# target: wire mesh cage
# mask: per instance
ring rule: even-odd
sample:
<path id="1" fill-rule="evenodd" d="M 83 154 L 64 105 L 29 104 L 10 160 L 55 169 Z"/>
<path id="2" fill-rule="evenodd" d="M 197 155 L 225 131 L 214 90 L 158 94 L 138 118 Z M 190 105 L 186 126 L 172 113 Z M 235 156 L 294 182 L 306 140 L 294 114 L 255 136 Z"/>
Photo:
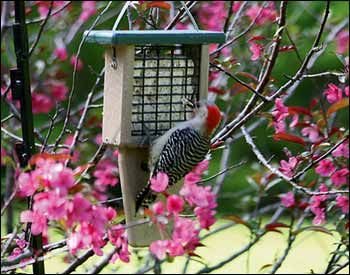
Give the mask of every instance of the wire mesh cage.
<path id="1" fill-rule="evenodd" d="M 93 31 L 85 33 L 86 41 L 106 45 L 105 58 L 105 71 L 103 121 L 102 134 L 104 143 L 118 146 L 119 150 L 118 163 L 122 188 L 124 209 L 127 225 L 140 218 L 135 212 L 135 202 L 136 196 L 149 181 L 149 172 L 143 168 L 149 157 L 149 144 L 144 140 L 152 140 L 158 137 L 180 122 L 189 119 L 192 110 L 187 110 L 183 104 L 183 98 L 195 101 L 207 98 L 209 65 L 209 43 L 224 43 L 224 34 L 217 32 L 195 31 Z M 135 246 L 144 246 L 159 238 L 158 229 L 154 226 L 144 225 L 127 229 L 129 244 Z M 171 192 L 175 190 L 167 190 Z"/>
<path id="2" fill-rule="evenodd" d="M 134 82 L 133 88 L 132 113 L 132 136 L 143 136 L 147 134 L 151 136 L 159 136 L 171 128 L 177 123 L 187 119 L 190 111 L 185 109 L 183 105 L 183 97 L 192 100 L 199 100 L 200 45 L 190 48 L 183 45 L 166 46 L 150 45 L 143 45 L 135 47 Z"/>

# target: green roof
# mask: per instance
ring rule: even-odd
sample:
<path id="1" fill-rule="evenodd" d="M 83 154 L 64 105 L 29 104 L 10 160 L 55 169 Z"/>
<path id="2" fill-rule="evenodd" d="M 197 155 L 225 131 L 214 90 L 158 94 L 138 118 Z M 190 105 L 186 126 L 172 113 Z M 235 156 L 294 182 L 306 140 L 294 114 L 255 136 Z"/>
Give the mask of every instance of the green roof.
<path id="1" fill-rule="evenodd" d="M 156 44 L 160 45 L 175 44 L 197 44 L 220 43 L 225 43 L 225 36 L 223 32 L 205 31 L 181 30 L 172 30 L 168 31 L 164 30 L 135 30 L 131 31 L 127 30 L 123 31 L 101 30 L 97 30 L 93 31 L 85 31 L 84 35 L 86 38 L 86 42 L 110 45 L 115 44 Z"/>

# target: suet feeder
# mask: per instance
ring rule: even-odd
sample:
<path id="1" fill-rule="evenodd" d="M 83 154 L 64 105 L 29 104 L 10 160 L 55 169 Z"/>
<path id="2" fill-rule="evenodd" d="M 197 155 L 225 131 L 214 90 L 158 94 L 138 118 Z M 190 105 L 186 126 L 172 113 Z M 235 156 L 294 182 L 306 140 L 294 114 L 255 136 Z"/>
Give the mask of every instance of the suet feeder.
<path id="1" fill-rule="evenodd" d="M 110 31 L 98 30 L 85 33 L 86 41 L 106 45 L 105 58 L 105 73 L 103 111 L 103 123 L 102 134 L 104 143 L 119 146 L 119 167 L 123 198 L 124 209 L 127 225 L 140 218 L 140 216 L 135 216 L 135 202 L 136 196 L 149 181 L 149 171 L 143 167 L 148 160 L 149 150 L 148 139 L 152 140 L 161 135 L 174 126 L 179 122 L 187 120 L 191 110 L 185 108 L 183 104 L 184 98 L 194 101 L 206 99 L 208 87 L 209 59 L 209 43 L 223 43 L 225 39 L 224 33 L 219 32 L 178 30 L 174 31 Z M 144 246 L 159 238 L 158 229 L 148 224 L 128 228 L 129 243 L 133 246 Z"/>

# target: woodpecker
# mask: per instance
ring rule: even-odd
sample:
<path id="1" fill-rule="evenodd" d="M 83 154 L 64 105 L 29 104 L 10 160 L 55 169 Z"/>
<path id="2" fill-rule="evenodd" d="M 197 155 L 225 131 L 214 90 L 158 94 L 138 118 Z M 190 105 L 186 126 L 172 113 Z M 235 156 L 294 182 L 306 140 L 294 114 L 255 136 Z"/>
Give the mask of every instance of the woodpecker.
<path id="1" fill-rule="evenodd" d="M 195 167 L 199 163 L 204 159 L 210 147 L 210 136 L 218 126 L 221 120 L 221 114 L 219 108 L 214 104 L 207 103 L 206 101 L 197 101 L 194 107 L 193 117 L 189 120 L 180 123 L 155 140 L 152 144 L 150 150 L 150 157 L 149 161 L 150 173 L 150 178 L 154 177 L 160 172 L 166 173 L 169 179 L 168 186 L 174 185 Z M 157 196 L 151 189 L 150 179 L 146 186 L 137 194 L 136 201 L 136 214 L 141 207 L 146 208 L 155 201 Z"/>

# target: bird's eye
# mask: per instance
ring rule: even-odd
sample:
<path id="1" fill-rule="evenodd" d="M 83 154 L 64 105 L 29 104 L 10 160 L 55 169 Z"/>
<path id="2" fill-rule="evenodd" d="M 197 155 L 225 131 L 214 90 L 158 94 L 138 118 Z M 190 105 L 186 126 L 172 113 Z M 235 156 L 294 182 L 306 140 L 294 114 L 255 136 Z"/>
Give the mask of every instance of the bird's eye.
<path id="1" fill-rule="evenodd" d="M 198 108 L 200 107 L 200 103 L 198 101 L 195 103 L 195 107 Z"/>

